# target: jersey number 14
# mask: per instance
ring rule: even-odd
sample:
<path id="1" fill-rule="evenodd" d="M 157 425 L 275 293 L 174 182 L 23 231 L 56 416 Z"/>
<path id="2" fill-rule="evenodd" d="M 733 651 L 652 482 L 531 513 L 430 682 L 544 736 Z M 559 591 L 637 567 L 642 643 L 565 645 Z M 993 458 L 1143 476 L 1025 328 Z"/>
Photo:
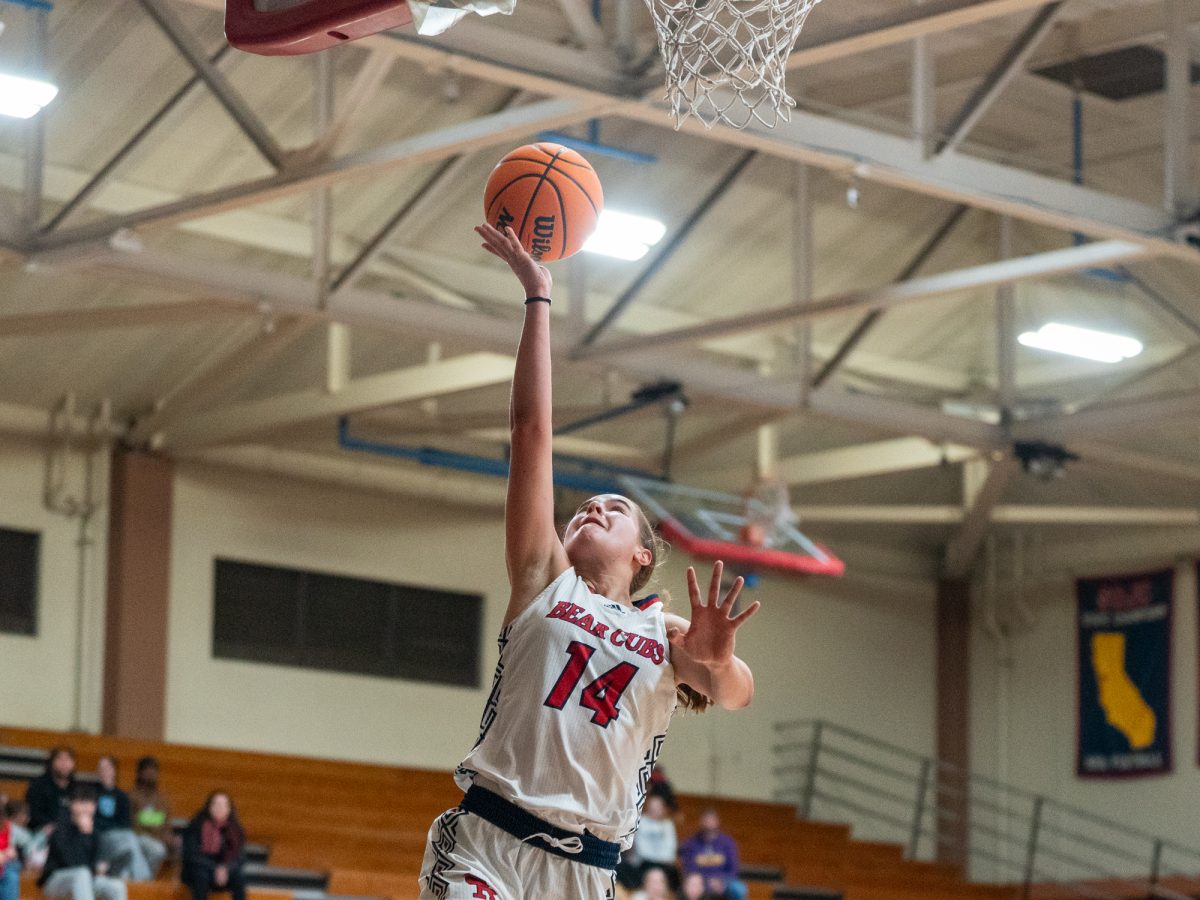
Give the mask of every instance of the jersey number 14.
<path id="1" fill-rule="evenodd" d="M 638 670 L 637 666 L 628 662 L 622 662 L 597 677 L 583 688 L 580 698 L 580 705 L 593 712 L 591 722 L 604 728 L 619 715 L 618 702 Z M 566 651 L 570 659 L 546 699 L 544 705 L 561 711 L 584 675 L 587 665 L 597 648 L 577 641 L 572 641 Z"/>

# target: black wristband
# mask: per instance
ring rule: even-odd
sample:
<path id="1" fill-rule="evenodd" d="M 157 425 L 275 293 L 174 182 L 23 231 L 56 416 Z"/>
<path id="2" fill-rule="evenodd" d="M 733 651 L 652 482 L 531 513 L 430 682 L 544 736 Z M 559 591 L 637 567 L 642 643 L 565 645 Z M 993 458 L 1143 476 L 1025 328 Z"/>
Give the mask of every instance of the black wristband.
<path id="1" fill-rule="evenodd" d="M 550 306 L 552 302 L 551 299 L 547 297 L 533 296 L 535 297 L 529 297 L 524 301 L 525 305 L 536 302 L 543 302 Z"/>

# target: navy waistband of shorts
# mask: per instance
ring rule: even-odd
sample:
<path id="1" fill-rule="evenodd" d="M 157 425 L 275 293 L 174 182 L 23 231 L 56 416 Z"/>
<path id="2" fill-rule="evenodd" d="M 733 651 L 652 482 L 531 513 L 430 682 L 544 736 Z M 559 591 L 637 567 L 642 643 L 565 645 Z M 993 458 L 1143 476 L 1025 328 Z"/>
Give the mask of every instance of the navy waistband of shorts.
<path id="1" fill-rule="evenodd" d="M 614 870 L 620 860 L 620 846 L 616 843 L 602 840 L 586 832 L 580 834 L 556 827 L 492 792 L 474 784 L 467 791 L 459 807 L 481 818 L 523 842 L 552 854 L 588 865 Z M 579 848 L 577 852 L 561 847 L 565 843 Z"/>

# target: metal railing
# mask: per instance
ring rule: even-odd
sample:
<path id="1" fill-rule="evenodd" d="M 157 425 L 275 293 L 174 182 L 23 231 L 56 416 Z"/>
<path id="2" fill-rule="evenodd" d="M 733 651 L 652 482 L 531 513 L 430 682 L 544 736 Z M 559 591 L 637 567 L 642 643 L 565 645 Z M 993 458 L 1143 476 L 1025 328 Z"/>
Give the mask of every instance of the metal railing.
<path id="1" fill-rule="evenodd" d="M 796 805 L 800 818 L 851 822 L 859 835 L 903 844 L 908 859 L 936 859 L 958 863 L 971 880 L 1019 885 L 1023 898 L 1086 898 L 1118 900 L 1133 896 L 1186 900 L 1200 892 L 1200 851 L 1050 798 L 1022 790 L 827 721 L 803 720 L 776 724 L 775 766 L 776 798 Z"/>

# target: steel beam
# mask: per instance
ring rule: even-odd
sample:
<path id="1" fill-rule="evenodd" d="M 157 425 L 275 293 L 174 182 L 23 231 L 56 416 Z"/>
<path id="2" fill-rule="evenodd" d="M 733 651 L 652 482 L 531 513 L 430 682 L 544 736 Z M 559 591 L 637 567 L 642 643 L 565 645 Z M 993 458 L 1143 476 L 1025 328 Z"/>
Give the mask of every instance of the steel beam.
<path id="1" fill-rule="evenodd" d="M 1112 466 L 1172 480 L 1200 483 L 1200 467 L 1194 464 L 1168 459 L 1138 451 L 1085 440 L 1084 442 L 1072 442 L 1071 450 L 1080 455 L 1084 462 L 1093 462 L 1106 466 Z"/>
<path id="2" fill-rule="evenodd" d="M 937 444 L 959 444 L 984 449 L 1001 449 L 1006 447 L 1007 441 L 1001 429 L 983 422 L 947 415 L 931 408 L 900 400 L 853 392 L 833 385 L 828 385 L 811 393 L 809 411 L 824 417 L 868 426 L 899 435 L 921 436 Z"/>
<path id="3" fill-rule="evenodd" d="M 1017 399 L 1017 352 L 1017 330 L 1015 314 L 1015 292 L 1011 282 L 997 285 L 995 300 L 995 335 L 996 339 L 998 402 L 1002 424 L 1008 424 Z M 1002 261 L 1013 257 L 1013 223 L 1009 217 L 1001 217 L 999 224 L 999 256 Z"/>
<path id="4" fill-rule="evenodd" d="M 40 113 L 23 123 L 25 139 L 24 186 L 22 217 L 23 223 L 22 231 L 27 235 L 33 235 L 39 227 L 42 215 L 45 159 L 46 114 Z M 28 50 L 28 64 L 32 71 L 41 72 L 46 70 L 49 40 L 48 8 L 38 8 L 33 12 L 34 36 Z"/>
<path id="5" fill-rule="evenodd" d="M 996 506 L 992 511 L 992 522 L 1008 525 L 1159 526 L 1195 527 L 1200 524 L 1200 510 L 1167 507 L 1073 506 L 1008 504 Z M 967 515 L 962 508 L 950 505 L 887 505 L 844 504 L 840 505 L 802 505 L 794 509 L 802 523 L 853 523 L 887 525 L 924 525 L 937 526 L 960 525 Z"/>
<path id="6" fill-rule="evenodd" d="M 863 309 L 882 310 L 906 303 L 974 289 L 1051 276 L 1153 255 L 1146 247 L 1122 241 L 1107 241 L 1066 248 L 1021 258 L 1001 261 L 820 299 L 799 308 L 792 305 L 715 321 L 673 331 L 620 339 L 581 349 L 575 354 L 580 358 L 625 355 L 682 343 L 688 343 L 760 330 L 786 323 L 835 316 Z"/>
<path id="7" fill-rule="evenodd" d="M 250 339 L 240 339 L 210 355 L 198 366 L 157 397 L 153 410 L 135 420 L 127 438 L 132 446 L 150 445 L 155 436 L 193 410 L 202 409 L 248 377 L 253 372 L 267 365 L 314 328 L 312 321 L 284 316 L 281 320 L 269 319 Z"/>
<path id="8" fill-rule="evenodd" d="M 1046 0 L 934 0 L 876 19 L 853 19 L 850 24 L 823 32 L 812 26 L 819 22 L 819 15 L 815 17 L 798 42 L 788 61 L 788 69 L 815 65 L 875 50 L 921 37 L 968 26 L 992 19 L 1015 14 L 1042 6 Z"/>
<path id="9" fill-rule="evenodd" d="M 1057 0 L 1041 8 L 1014 40 L 957 113 L 947 129 L 948 137 L 937 146 L 937 153 L 955 149 L 962 143 L 1015 77 L 1023 72 L 1026 63 L 1038 45 L 1054 26 L 1054 19 L 1062 4 L 1062 0 Z"/>
<path id="10" fill-rule="evenodd" d="M 190 64 L 229 115 L 266 160 L 277 170 L 283 167 L 285 154 L 264 125 L 223 75 L 209 60 L 203 49 L 164 0 L 137 0 L 142 7 L 177 50 Z"/>
<path id="11" fill-rule="evenodd" d="M 620 318 L 625 310 L 637 297 L 644 287 L 684 243 L 698 224 L 724 196 L 757 155 L 754 151 L 746 151 L 727 169 L 722 177 L 710 189 L 668 241 L 662 245 L 632 283 L 616 300 L 580 341 L 580 355 L 586 355 L 586 348 L 593 345 L 597 338 Z"/>
<path id="12" fill-rule="evenodd" d="M 607 46 L 607 40 L 603 29 L 597 20 L 593 17 L 586 0 L 557 0 L 558 5 L 577 39 L 583 47 L 593 50 L 604 50 Z"/>
<path id="13" fill-rule="evenodd" d="M 105 182 L 112 173 L 175 108 L 185 97 L 201 83 L 201 77 L 196 73 L 184 83 L 91 177 L 84 186 L 61 207 L 44 227 L 43 231 L 54 231 L 69 219 L 82 205 L 86 203 Z M 208 60 L 214 68 L 231 49 L 229 44 L 223 44 Z"/>
<path id="14" fill-rule="evenodd" d="M 324 186 L 315 189 L 312 196 L 312 250 L 311 271 L 314 283 L 316 304 L 323 307 L 328 300 L 333 234 L 333 201 L 331 188 Z M 327 52 L 314 55 L 313 88 L 314 98 L 313 109 L 314 143 L 326 135 L 333 122 L 336 91 L 332 58 Z"/>
<path id="15" fill-rule="evenodd" d="M 1166 7 L 1165 79 L 1166 83 L 1164 121 L 1164 205 L 1169 214 L 1181 218 L 1194 214 L 1197 196 L 1193 170 L 1191 146 L 1192 90 L 1191 38 L 1184 0 L 1163 0 Z"/>
<path id="16" fill-rule="evenodd" d="M 927 35 L 920 35 L 913 40 L 911 71 L 910 77 L 911 109 L 910 117 L 912 134 L 922 158 L 928 157 L 936 129 L 936 91 L 935 58 L 928 44 Z"/>
<path id="17" fill-rule="evenodd" d="M 965 513 L 959 529 L 948 543 L 943 559 L 942 576 L 951 579 L 964 577 L 969 573 L 980 550 L 995 508 L 1011 480 L 1019 470 L 1019 464 L 1015 459 L 1001 455 L 999 459 L 993 458 L 987 461 L 969 461 L 964 465 L 965 491 L 966 496 Z M 986 468 L 986 473 L 972 486 L 970 476 L 976 466 Z"/>
<path id="18" fill-rule="evenodd" d="M 366 410 L 442 396 L 508 382 L 512 379 L 513 357 L 480 351 L 432 364 L 424 364 L 351 381 L 342 390 L 331 394 L 320 388 L 253 401 L 194 416 L 171 427 L 155 442 L 156 447 L 191 448 L 243 442 L 249 438 L 317 419 L 332 418 Z"/>
<path id="19" fill-rule="evenodd" d="M 921 438 L 904 437 L 794 456 L 779 460 L 777 476 L 790 485 L 802 485 L 854 479 L 958 463 L 979 456 L 979 449 L 957 444 L 937 444 Z"/>
<path id="20" fill-rule="evenodd" d="M 294 151 L 292 155 L 296 160 L 325 158 L 334 152 L 341 138 L 355 117 L 374 99 L 395 63 L 397 57 L 377 48 L 368 52 L 352 83 L 342 98 L 339 111 L 331 123 L 310 146 Z"/>
<path id="21" fill-rule="evenodd" d="M 138 327 L 164 327 L 233 318 L 242 318 L 252 315 L 254 311 L 241 304 L 211 299 L 110 307 L 80 308 L 49 312 L 0 316 L 0 338 L 23 337 Z"/>
<path id="22" fill-rule="evenodd" d="M 542 129 L 562 127 L 603 112 L 603 106 L 562 99 L 543 101 L 417 135 L 386 146 L 356 152 L 333 160 L 313 161 L 264 178 L 149 208 L 40 236 L 36 249 L 50 249 L 102 239 L 121 229 L 168 225 L 205 217 L 351 179 L 377 176 L 399 167 L 429 163 L 466 151 L 507 144 Z"/>
<path id="23" fill-rule="evenodd" d="M 805 307 L 813 300 L 813 282 L 816 257 L 813 220 L 814 214 L 809 167 L 799 164 L 795 166 L 794 179 L 792 252 L 791 256 L 793 305 L 800 309 Z M 797 377 L 800 388 L 799 403 L 806 407 L 812 386 L 813 357 L 812 352 L 812 325 L 810 321 L 801 320 L 798 324 L 794 335 L 797 347 Z M 775 429 L 773 425 L 764 427 Z"/>
<path id="24" fill-rule="evenodd" d="M 883 310 L 873 310 L 862 317 L 855 327 L 836 349 L 818 372 L 813 381 L 813 387 L 820 387 L 831 377 L 872 330 L 884 313 Z M 944 242 L 969 210 L 967 205 L 958 205 L 949 215 L 900 272 L 896 280 L 902 282 L 913 278 Z"/>
<path id="25" fill-rule="evenodd" d="M 1101 435 L 1105 436 L 1167 422 L 1191 422 L 1200 411 L 1200 391 L 1187 391 L 1094 405 L 1085 410 L 1073 414 L 1024 422 L 1014 426 L 1013 435 L 1016 440 L 1044 440 L 1069 442 L 1074 439 Z"/>

